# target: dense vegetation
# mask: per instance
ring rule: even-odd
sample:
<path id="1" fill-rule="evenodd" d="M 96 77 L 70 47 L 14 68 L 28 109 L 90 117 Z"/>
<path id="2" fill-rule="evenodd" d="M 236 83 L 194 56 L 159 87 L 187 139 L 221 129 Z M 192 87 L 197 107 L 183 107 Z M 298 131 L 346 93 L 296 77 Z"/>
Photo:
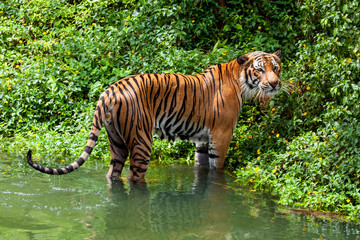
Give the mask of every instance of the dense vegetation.
<path id="1" fill-rule="evenodd" d="M 244 53 L 256 50 L 271 52 L 282 49 L 284 54 L 282 80 L 291 86 L 290 94 L 282 92 L 268 102 L 247 104 L 243 108 L 227 159 L 227 168 L 236 173 L 238 180 L 250 185 L 254 191 L 266 189 L 277 195 L 280 204 L 319 210 L 338 212 L 354 218 L 360 215 L 360 142 L 359 78 L 360 70 L 360 7 L 358 1 L 301 0 L 286 1 L 276 0 L 243 1 L 228 0 L 224 1 L 162 0 L 155 1 L 105 0 L 101 1 L 79 0 L 10 0 L 0 2 L 0 137 L 0 150 L 24 155 L 29 148 L 34 150 L 36 157 L 54 166 L 71 162 L 82 150 L 88 136 L 94 107 L 99 95 L 109 85 L 127 74 L 154 72 L 199 73 L 212 64 L 229 61 Z M 156 139 L 153 148 L 152 158 L 167 162 L 175 158 L 184 161 L 192 161 L 192 144 L 185 142 L 167 143 Z M 101 165 L 110 158 L 104 130 L 90 160 Z M 2 174 L 6 174 L 8 166 L 0 166 Z"/>

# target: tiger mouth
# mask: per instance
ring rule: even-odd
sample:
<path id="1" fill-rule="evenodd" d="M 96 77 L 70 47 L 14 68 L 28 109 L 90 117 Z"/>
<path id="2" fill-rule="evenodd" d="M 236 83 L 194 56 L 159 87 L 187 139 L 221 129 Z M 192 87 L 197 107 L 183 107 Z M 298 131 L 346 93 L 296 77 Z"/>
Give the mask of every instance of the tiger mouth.
<path id="1" fill-rule="evenodd" d="M 269 96 L 273 96 L 277 94 L 279 92 L 280 88 L 270 89 L 265 89 L 261 88 L 261 90 L 265 95 Z"/>

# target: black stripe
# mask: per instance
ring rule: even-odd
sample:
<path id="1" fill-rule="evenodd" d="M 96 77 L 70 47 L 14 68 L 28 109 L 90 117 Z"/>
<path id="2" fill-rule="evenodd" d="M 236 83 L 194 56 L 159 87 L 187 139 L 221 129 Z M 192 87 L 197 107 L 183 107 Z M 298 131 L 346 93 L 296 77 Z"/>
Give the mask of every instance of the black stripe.
<path id="1" fill-rule="evenodd" d="M 204 94 L 203 92 L 204 96 L 204 100 L 207 95 L 208 100 L 209 104 L 210 103 L 210 99 L 211 95 L 209 91 L 208 80 L 206 75 L 205 74 L 201 74 L 203 77 L 204 83 L 205 81 L 206 89 L 204 89 Z"/>
<path id="2" fill-rule="evenodd" d="M 157 119 L 161 111 L 163 100 L 164 99 L 161 99 L 158 107 L 155 114 L 155 121 Z M 155 105 L 154 106 L 155 108 Z"/>
<path id="3" fill-rule="evenodd" d="M 138 176 L 137 172 L 134 171 L 135 166 L 130 166 L 130 171 L 132 171 L 133 175 L 137 177 L 139 177 L 139 174 Z"/>
<path id="4" fill-rule="evenodd" d="M 162 88 L 159 87 L 153 98 L 153 109 L 155 109 L 156 102 L 158 101 L 156 101 L 158 98 L 160 93 L 160 89 Z M 159 83 L 158 75 L 156 74 L 154 74 L 154 75 L 156 79 L 157 83 Z"/>
<path id="5" fill-rule="evenodd" d="M 89 139 L 95 141 L 95 143 L 98 139 L 98 135 L 97 137 L 94 133 L 91 133 Z"/>
<path id="6" fill-rule="evenodd" d="M 99 118 L 96 113 L 98 112 L 97 108 L 98 109 L 97 107 L 96 110 L 97 112 L 96 111 L 94 115 L 96 126 L 94 123 L 93 126 L 99 130 L 100 130 L 101 125 L 100 127 L 99 124 Z"/>
<path id="7" fill-rule="evenodd" d="M 167 88 L 166 94 L 164 96 L 164 109 L 166 112 L 167 108 L 168 98 L 169 98 L 171 91 L 172 93 L 171 88 L 169 91 Z M 170 85 L 169 83 L 168 85 Z"/>
<path id="8" fill-rule="evenodd" d="M 141 99 L 139 101 L 139 92 L 137 91 L 136 90 L 133 85 L 132 85 L 130 81 L 129 80 L 128 84 L 133 91 L 134 93 L 134 95 L 136 99 L 136 103 L 138 103 L 138 105 Z M 137 81 L 137 80 L 134 76 L 132 79 L 134 84 L 135 83 L 138 87 L 138 89 L 141 89 L 138 84 Z M 141 74 L 140 76 L 142 76 Z"/>
<path id="9" fill-rule="evenodd" d="M 203 130 L 203 126 L 200 125 L 200 123 L 201 119 L 200 118 L 196 124 L 195 123 L 196 128 L 194 134 L 194 135 L 198 133 L 202 130 Z"/>
<path id="10" fill-rule="evenodd" d="M 142 83 L 144 87 L 142 88 L 143 90 L 143 94 L 140 96 L 144 96 L 146 97 L 141 97 L 141 102 L 145 101 L 146 105 L 146 109 L 147 109 L 152 112 L 153 112 L 152 104 L 150 100 L 152 98 L 153 92 L 153 87 L 154 85 L 152 81 L 151 80 L 151 75 L 149 74 L 145 75 L 144 76 L 144 80 Z M 148 93 L 145 92 L 148 91 Z"/>
<path id="11" fill-rule="evenodd" d="M 132 154 L 131 159 L 133 159 L 134 163 L 136 161 L 145 161 L 143 160 L 147 157 L 143 156 L 139 151 L 138 153 Z"/>
<path id="12" fill-rule="evenodd" d="M 92 124 L 92 126 L 99 130 L 101 130 L 101 128 L 100 128 L 94 124 Z"/>
<path id="13" fill-rule="evenodd" d="M 144 132 L 146 136 L 149 141 L 152 141 L 153 135 L 153 130 L 154 120 L 153 122 L 151 118 L 149 121 L 148 116 L 149 115 L 145 115 L 143 119 Z"/>
<path id="14" fill-rule="evenodd" d="M 119 104 L 116 115 L 116 121 L 114 121 L 114 125 L 116 124 L 118 128 L 118 129 L 122 130 L 120 128 L 120 116 L 122 104 L 122 99 L 123 98 L 119 97 Z M 118 89 L 120 93 L 120 87 L 117 83 L 116 86 Z"/>
<path id="15" fill-rule="evenodd" d="M 217 158 L 219 157 L 219 156 L 215 154 L 211 153 L 210 155 L 209 153 L 209 158 L 214 158 L 212 159 Z"/>
<path id="16" fill-rule="evenodd" d="M 126 110 L 125 121 L 122 132 L 123 134 L 124 135 L 125 135 L 127 127 L 129 112 L 129 104 L 128 99 L 124 97 L 123 99 L 125 100 L 126 106 Z M 124 93 L 122 88 L 120 87 L 122 86 L 118 86 L 119 91 L 122 96 L 124 96 Z M 120 106 L 117 113 L 118 118 L 117 121 L 120 121 Z M 124 84 L 121 85 L 124 87 Z"/>
<path id="17" fill-rule="evenodd" d="M 164 127 L 167 129 L 167 128 L 170 129 L 171 129 L 172 125 L 171 123 L 176 113 L 174 114 L 173 115 L 168 117 L 165 123 Z"/>
<path id="18" fill-rule="evenodd" d="M 148 170 L 143 168 L 142 168 L 139 166 L 133 166 L 133 169 L 137 169 L 137 172 L 140 173 L 144 173 Z"/>
<path id="19" fill-rule="evenodd" d="M 252 89 L 255 87 L 252 81 L 252 70 L 250 69 L 248 69 L 248 73 L 249 77 L 248 82 L 247 82 L 251 90 Z"/>
<path id="20" fill-rule="evenodd" d="M 99 105 L 97 105 L 96 110 L 98 114 L 98 118 L 97 121 L 98 121 L 98 125 L 99 127 L 102 126 L 102 117 L 101 110 Z"/>
<path id="21" fill-rule="evenodd" d="M 161 117 L 158 122 L 159 124 L 160 125 L 161 125 L 166 116 L 166 112 L 161 112 L 164 114 L 162 115 L 161 116 Z"/>
<path id="22" fill-rule="evenodd" d="M 207 117 L 207 113 L 208 112 L 204 111 L 204 116 L 202 126 L 203 128 L 205 126 Z"/>
<path id="23" fill-rule="evenodd" d="M 212 78 L 211 80 L 212 80 L 213 89 L 213 93 L 215 93 L 215 79 L 213 74 L 213 70 L 212 72 L 213 69 L 210 69 L 210 73 Z"/>
<path id="24" fill-rule="evenodd" d="M 181 124 L 175 129 L 174 133 L 180 133 L 180 131 L 183 127 L 183 122 L 181 122 Z"/>
<path id="25" fill-rule="evenodd" d="M 103 109 L 104 115 L 106 112 L 106 108 L 105 110 L 106 105 L 105 102 L 105 98 L 106 97 L 102 96 L 100 98 L 102 104 L 101 105 Z"/>
<path id="26" fill-rule="evenodd" d="M 185 124 L 185 129 L 186 133 L 185 133 L 188 137 L 192 137 L 194 132 L 194 125 L 196 125 L 192 122 L 190 122 L 190 119 L 188 119 Z"/>
<path id="27" fill-rule="evenodd" d="M 249 85 L 249 79 L 248 81 L 249 76 L 248 75 L 247 70 L 244 71 L 245 75 L 245 83 Z"/>
<path id="28" fill-rule="evenodd" d="M 149 160 L 145 160 L 142 158 L 134 158 L 134 162 L 138 163 L 136 164 L 148 165 L 149 164 Z"/>
<path id="29" fill-rule="evenodd" d="M 222 64 L 218 64 L 219 72 L 219 82 L 218 80 L 219 85 L 219 89 L 220 97 L 222 102 L 223 108 L 224 106 L 224 102 L 222 94 L 221 87 L 223 79 L 221 65 Z"/>
<path id="30" fill-rule="evenodd" d="M 84 151 L 90 155 L 93 149 L 92 147 L 88 146 L 86 146 Z"/>
<path id="31" fill-rule="evenodd" d="M 208 154 L 208 148 L 206 147 L 197 147 L 195 151 L 195 152 L 204 154 Z"/>
<path id="32" fill-rule="evenodd" d="M 188 117 L 188 119 L 191 119 L 192 120 L 194 113 L 196 105 L 197 100 L 196 89 L 196 84 L 195 80 L 192 75 L 188 78 L 184 76 L 184 78 L 188 81 L 191 86 L 191 87 L 189 88 L 194 90 L 194 93 L 192 97 L 193 100 L 192 107 L 191 111 Z M 185 90 L 186 91 L 187 87 Z M 185 113 L 185 108 L 184 111 Z"/>
<path id="33" fill-rule="evenodd" d="M 177 114 L 175 122 L 176 122 L 180 121 L 183 117 L 183 116 L 185 113 L 187 102 L 187 84 L 186 80 L 188 79 L 184 78 L 184 96 L 182 100 L 182 104 Z M 187 129 L 187 125 L 185 125 L 185 129 Z"/>
<path id="34" fill-rule="evenodd" d="M 81 157 L 76 161 L 79 166 L 80 166 L 86 161 Z"/>
<path id="35" fill-rule="evenodd" d="M 69 172 L 72 172 L 74 169 L 72 165 L 70 165 L 64 168 Z"/>
<path id="36" fill-rule="evenodd" d="M 194 122 L 193 122 L 191 127 L 192 131 L 192 132 L 189 133 L 189 136 L 193 136 L 200 132 L 203 128 L 199 126 L 199 125 Z"/>
<path id="37" fill-rule="evenodd" d="M 122 161 L 118 159 L 112 159 L 110 163 L 111 164 L 113 165 L 116 164 L 124 165 L 124 161 Z"/>
<path id="38" fill-rule="evenodd" d="M 173 112 L 177 104 L 177 96 L 178 88 L 176 88 L 173 94 L 172 98 L 168 112 L 168 115 L 171 115 Z"/>
<path id="39" fill-rule="evenodd" d="M 140 173 L 144 173 L 148 170 L 146 169 L 144 169 L 140 167 L 138 167 L 138 172 Z"/>
<path id="40" fill-rule="evenodd" d="M 215 125 L 215 119 L 216 119 L 214 115 L 213 120 L 212 127 L 216 126 Z"/>
<path id="41" fill-rule="evenodd" d="M 147 151 L 146 156 L 150 156 L 149 154 L 151 150 L 151 145 L 149 146 L 141 136 L 137 133 L 138 135 L 139 142 L 146 148 L 148 149 L 148 153 Z M 142 151 L 144 151 L 140 148 L 137 148 Z"/>
<path id="42" fill-rule="evenodd" d="M 220 115 L 219 102 L 219 96 L 218 95 L 220 94 L 217 94 L 216 98 L 217 112 L 218 117 Z"/>
<path id="43" fill-rule="evenodd" d="M 117 102 L 117 98 L 116 94 L 114 90 L 114 87 L 112 86 L 110 86 L 111 92 L 112 90 L 112 94 L 114 101 L 114 106 Z"/>

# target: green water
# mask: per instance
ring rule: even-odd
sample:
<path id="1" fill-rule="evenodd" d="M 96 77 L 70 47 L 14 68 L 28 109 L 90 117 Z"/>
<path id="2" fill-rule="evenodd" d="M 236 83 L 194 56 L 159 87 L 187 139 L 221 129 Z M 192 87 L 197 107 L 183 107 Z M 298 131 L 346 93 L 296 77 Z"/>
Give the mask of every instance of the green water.
<path id="1" fill-rule="evenodd" d="M 226 174 L 220 174 L 201 169 L 185 166 L 172 166 L 168 167 L 150 166 L 147 175 L 147 185 L 132 185 L 126 180 L 114 182 L 110 187 L 105 177 L 107 169 L 101 168 L 93 171 L 83 168 L 68 175 L 58 176 L 50 176 L 36 172 L 25 165 L 25 159 L 0 156 L 0 239 L 168 239 L 292 239 L 360 239 L 360 226 L 356 224 L 292 214 L 280 214 L 272 198 L 264 194 L 251 192 L 246 188 L 233 183 L 233 178 Z"/>

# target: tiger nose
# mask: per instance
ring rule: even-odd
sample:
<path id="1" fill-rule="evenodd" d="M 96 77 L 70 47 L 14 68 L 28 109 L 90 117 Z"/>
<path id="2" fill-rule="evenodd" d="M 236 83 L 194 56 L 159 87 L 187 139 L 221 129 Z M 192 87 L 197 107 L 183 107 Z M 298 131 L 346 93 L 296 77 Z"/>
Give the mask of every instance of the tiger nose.
<path id="1" fill-rule="evenodd" d="M 281 88 L 281 82 L 278 80 L 274 80 L 276 81 L 269 81 L 269 85 L 274 89 L 278 87 L 279 88 Z"/>

